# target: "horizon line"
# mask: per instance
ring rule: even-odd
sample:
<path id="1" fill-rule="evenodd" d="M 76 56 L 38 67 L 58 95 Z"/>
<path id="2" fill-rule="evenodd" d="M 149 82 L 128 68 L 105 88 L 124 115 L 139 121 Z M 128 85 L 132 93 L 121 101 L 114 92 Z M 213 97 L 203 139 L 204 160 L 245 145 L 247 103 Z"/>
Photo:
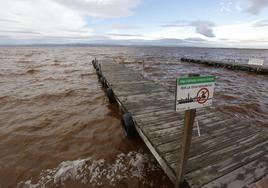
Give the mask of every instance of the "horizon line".
<path id="1" fill-rule="evenodd" d="M 254 47 L 232 47 L 224 46 L 226 47 L 216 46 L 194 46 L 182 45 L 178 45 L 158 44 L 111 44 L 105 43 L 101 44 L 95 43 L 41 43 L 25 44 L 19 43 L 17 44 L 0 44 L 0 47 L 15 47 L 13 46 L 21 47 L 40 46 L 40 47 L 45 46 L 69 46 L 75 47 L 75 46 L 79 47 L 84 46 L 100 46 L 119 47 L 160 47 L 179 48 L 199 48 L 218 49 L 228 49 L 255 50 L 268 50 L 268 48 Z"/>

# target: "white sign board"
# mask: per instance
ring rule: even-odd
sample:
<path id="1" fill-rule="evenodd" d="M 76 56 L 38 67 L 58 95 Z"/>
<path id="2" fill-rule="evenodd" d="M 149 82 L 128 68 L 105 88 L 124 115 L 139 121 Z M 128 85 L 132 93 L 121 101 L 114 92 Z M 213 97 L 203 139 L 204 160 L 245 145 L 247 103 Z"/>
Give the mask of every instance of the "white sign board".
<path id="1" fill-rule="evenodd" d="M 264 60 L 262 59 L 254 58 L 250 58 L 248 64 L 253 65 L 263 65 L 264 64 Z"/>
<path id="2" fill-rule="evenodd" d="M 212 105 L 213 94 L 214 90 L 215 80 L 215 76 L 200 76 L 196 77 L 183 77 L 177 78 L 176 85 L 176 111 L 182 111 L 204 107 Z"/>

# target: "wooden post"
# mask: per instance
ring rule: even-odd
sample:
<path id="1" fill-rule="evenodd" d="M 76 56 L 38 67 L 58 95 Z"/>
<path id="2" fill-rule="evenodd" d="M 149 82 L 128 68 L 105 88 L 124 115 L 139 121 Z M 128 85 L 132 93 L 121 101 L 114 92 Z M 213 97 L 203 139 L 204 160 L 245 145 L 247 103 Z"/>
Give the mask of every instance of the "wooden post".
<path id="1" fill-rule="evenodd" d="M 184 124 L 182 132 L 181 149 L 179 157 L 179 161 L 178 165 L 176 181 L 175 188 L 182 188 L 183 186 L 184 178 L 186 171 L 187 162 L 190 148 L 192 136 L 192 133 L 196 111 L 195 109 L 193 109 L 185 111 L 184 122 Z"/>
<path id="2" fill-rule="evenodd" d="M 176 178 L 175 188 L 183 188 L 184 178 L 186 171 L 187 164 L 189 153 L 192 137 L 192 133 L 195 119 L 196 111 L 196 109 L 189 109 L 191 110 L 186 110 L 184 116 L 184 125 L 182 129 L 181 149 L 179 156 Z M 195 77 L 200 76 L 199 74 L 191 73 L 187 76 L 191 77 Z"/>

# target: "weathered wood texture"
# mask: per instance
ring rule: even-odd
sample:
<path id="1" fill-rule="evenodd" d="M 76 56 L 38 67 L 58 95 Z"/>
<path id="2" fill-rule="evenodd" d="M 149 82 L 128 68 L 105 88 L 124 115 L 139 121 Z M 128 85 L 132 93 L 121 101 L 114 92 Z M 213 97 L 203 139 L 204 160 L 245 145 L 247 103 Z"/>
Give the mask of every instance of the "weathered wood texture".
<path id="1" fill-rule="evenodd" d="M 185 62 L 201 64 L 211 66 L 218 67 L 222 67 L 227 69 L 238 70 L 242 71 L 253 72 L 257 74 L 261 74 L 268 75 L 268 69 L 267 65 L 266 67 L 262 65 L 262 66 L 253 65 L 247 64 L 239 64 L 234 62 L 230 62 L 214 61 L 202 59 L 185 58 L 181 58 L 181 61 Z"/>
<path id="2" fill-rule="evenodd" d="M 186 174 L 188 158 L 189 158 L 189 154 L 192 138 L 192 134 L 193 128 L 195 121 L 196 109 L 185 110 L 184 120 L 184 124 L 182 129 L 181 142 L 181 150 L 179 156 L 178 154 L 178 158 L 181 160 L 176 163 L 180 165 L 177 165 L 176 178 L 175 188 L 178 188 L 183 187 L 184 179 L 185 174 Z"/>
<path id="3" fill-rule="evenodd" d="M 201 137 L 198 136 L 196 125 L 194 126 L 193 135 L 187 166 L 186 179 L 192 187 L 243 187 L 265 176 L 268 172 L 268 133 L 263 129 L 246 123 L 210 108 L 211 109 L 198 109 L 196 115 L 201 131 Z M 133 117 L 137 131 L 170 179 L 175 183 L 177 165 L 180 148 L 181 136 L 183 121 L 183 113 L 176 113 L 174 109 L 174 94 L 168 91 L 160 85 L 151 81 L 145 79 L 139 74 L 121 64 L 111 61 L 101 61 L 102 73 L 108 86 L 112 88 L 117 101 L 124 111 L 130 112 Z"/>

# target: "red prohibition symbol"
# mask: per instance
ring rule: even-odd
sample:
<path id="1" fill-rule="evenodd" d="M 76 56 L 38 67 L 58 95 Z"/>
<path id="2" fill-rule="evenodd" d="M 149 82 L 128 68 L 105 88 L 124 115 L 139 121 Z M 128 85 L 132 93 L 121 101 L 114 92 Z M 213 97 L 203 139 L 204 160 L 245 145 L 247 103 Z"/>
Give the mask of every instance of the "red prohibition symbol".
<path id="1" fill-rule="evenodd" d="M 200 104 L 204 104 L 209 98 L 209 90 L 206 88 L 201 88 L 198 92 L 196 98 L 197 98 L 197 102 Z"/>

